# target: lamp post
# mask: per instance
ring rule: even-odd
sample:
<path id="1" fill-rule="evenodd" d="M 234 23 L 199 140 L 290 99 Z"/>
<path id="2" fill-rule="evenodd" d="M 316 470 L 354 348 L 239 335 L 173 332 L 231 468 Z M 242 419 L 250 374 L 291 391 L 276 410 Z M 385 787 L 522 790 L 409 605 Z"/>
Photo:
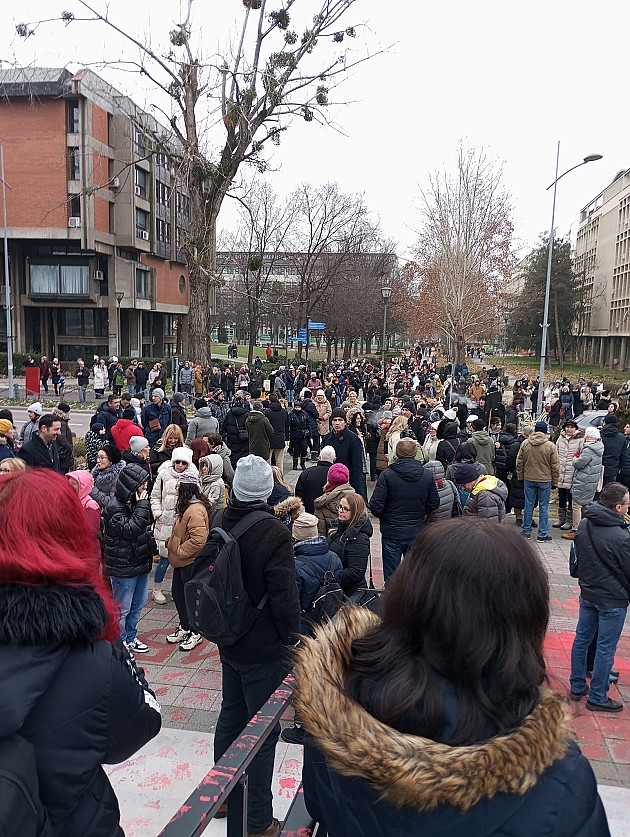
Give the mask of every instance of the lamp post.
<path id="1" fill-rule="evenodd" d="M 117 303 L 117 354 L 119 358 L 121 354 L 121 332 L 120 334 L 121 326 L 121 303 L 125 294 L 121 291 L 117 291 L 115 295 Z"/>
<path id="2" fill-rule="evenodd" d="M 3 224 L 4 268 L 6 319 L 7 353 L 8 381 L 8 398 L 14 398 L 13 385 L 13 340 L 12 329 L 11 296 L 9 269 L 6 191 L 7 184 L 5 179 L 3 146 L 0 146 L 0 178 L 2 182 Z"/>
<path id="3" fill-rule="evenodd" d="M 383 324 L 382 347 L 382 362 L 383 374 L 385 371 L 385 359 L 386 345 L 387 323 L 387 308 L 388 302 L 391 296 L 392 290 L 391 286 L 387 285 L 382 285 L 381 292 L 384 302 L 384 315 Z"/>
<path id="4" fill-rule="evenodd" d="M 545 294 L 542 329 L 540 362 L 538 396 L 535 415 L 539 416 L 542 410 L 542 401 L 544 393 L 544 379 L 547 347 L 548 319 L 550 295 L 552 262 L 555 233 L 554 227 L 557 186 L 558 181 L 574 170 L 588 163 L 602 159 L 602 154 L 592 154 L 584 157 L 582 161 L 567 170 L 558 176 L 560 147 L 560 141 L 558 141 L 555 177 L 554 181 L 547 187 L 547 191 L 553 187 L 553 195 L 551 225 L 549 239 Z"/>

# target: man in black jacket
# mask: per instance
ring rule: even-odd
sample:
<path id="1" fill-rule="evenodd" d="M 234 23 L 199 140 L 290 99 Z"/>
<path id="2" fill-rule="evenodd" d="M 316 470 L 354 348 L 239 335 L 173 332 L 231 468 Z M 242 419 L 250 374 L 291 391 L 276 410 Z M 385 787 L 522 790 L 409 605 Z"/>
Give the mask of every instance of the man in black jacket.
<path id="1" fill-rule="evenodd" d="M 269 407 L 263 412 L 273 427 L 273 434 L 270 439 L 271 453 L 271 464 L 276 466 L 283 470 L 285 447 L 289 434 L 287 410 L 281 406 L 277 392 L 272 392 L 269 396 Z"/>
<path id="2" fill-rule="evenodd" d="M 625 519 L 630 501 L 628 487 L 614 482 L 604 486 L 597 501 L 586 506 L 574 539 L 581 592 L 578 623 L 571 656 L 570 697 L 576 701 L 588 693 L 587 708 L 593 711 L 616 712 L 623 710 L 623 704 L 608 697 L 609 679 L 617 645 L 624 623 L 629 602 L 630 580 L 630 535 Z M 586 664 L 588 647 L 596 635 L 597 644 L 590 688 L 586 684 Z"/>
<path id="3" fill-rule="evenodd" d="M 270 465 L 260 457 L 249 455 L 238 461 L 227 508 L 221 515 L 221 527 L 228 532 L 251 511 L 264 511 L 269 519 L 260 521 L 238 539 L 241 554 L 244 586 L 253 606 L 257 607 L 266 594 L 268 599 L 251 629 L 231 646 L 219 646 L 222 669 L 222 703 L 214 739 L 214 756 L 216 762 L 245 728 L 250 718 L 256 713 L 282 681 L 288 672 L 287 648 L 294 634 L 298 631 L 300 610 L 295 579 L 294 561 L 290 533 L 265 502 L 273 490 L 273 476 Z M 280 833 L 279 821 L 273 817 L 271 788 L 276 744 L 281 731 L 278 722 L 248 768 L 249 784 L 247 822 L 249 837 L 274 837 Z"/>
<path id="4" fill-rule="evenodd" d="M 428 514 L 439 507 L 440 501 L 433 474 L 415 459 L 418 444 L 412 439 L 401 439 L 396 446 L 397 461 L 384 470 L 380 475 L 369 503 L 370 510 L 380 521 L 384 580 L 387 582 L 399 565 L 402 557 L 419 532 L 424 528 Z"/>
<path id="5" fill-rule="evenodd" d="M 315 499 L 324 493 L 324 486 L 327 481 L 329 467 L 336 461 L 336 454 L 333 446 L 324 446 L 320 452 L 316 466 L 307 469 L 302 471 L 297 481 L 295 488 L 295 494 L 302 500 L 306 512 L 314 514 L 315 510 L 314 503 Z"/>
<path id="6" fill-rule="evenodd" d="M 39 431 L 32 436 L 31 441 L 21 448 L 18 455 L 31 467 L 51 469 L 60 473 L 61 471 L 59 459 L 59 454 L 56 441 L 61 432 L 61 419 L 52 414 L 46 414 L 39 419 Z"/>
<path id="7" fill-rule="evenodd" d="M 346 415 L 342 408 L 335 408 L 332 412 L 331 421 L 332 431 L 324 437 L 323 444 L 334 447 L 336 455 L 336 462 L 343 464 L 349 469 L 349 481 L 356 492 L 362 495 L 366 500 L 366 486 L 363 468 L 364 462 L 363 446 L 357 435 L 347 430 Z"/>
<path id="8" fill-rule="evenodd" d="M 601 433 L 601 439 L 604 445 L 604 451 L 602 460 L 602 464 L 604 469 L 603 480 L 604 485 L 615 481 L 619 472 L 622 456 L 626 441 L 624 434 L 618 431 L 617 426 L 617 420 L 614 412 L 605 416 Z"/>

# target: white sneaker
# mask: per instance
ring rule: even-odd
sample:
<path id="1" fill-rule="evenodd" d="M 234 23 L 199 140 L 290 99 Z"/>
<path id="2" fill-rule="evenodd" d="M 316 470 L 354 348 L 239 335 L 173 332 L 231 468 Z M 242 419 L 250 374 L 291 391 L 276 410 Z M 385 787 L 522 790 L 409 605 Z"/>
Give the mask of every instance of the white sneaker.
<path id="1" fill-rule="evenodd" d="M 143 654 L 149 652 L 149 646 L 143 643 L 136 637 L 132 642 L 126 643 L 127 647 L 130 652 Z"/>
<path id="2" fill-rule="evenodd" d="M 179 646 L 180 650 L 187 651 L 191 651 L 199 644 L 203 641 L 201 635 L 197 633 L 190 632 L 188 636 Z"/>
<path id="3" fill-rule="evenodd" d="M 152 593 L 152 597 L 153 601 L 157 604 L 162 605 L 166 604 L 167 600 L 165 596 L 161 590 L 157 589 L 153 589 Z"/>
<path id="4" fill-rule="evenodd" d="M 171 634 L 167 635 L 166 638 L 167 642 L 174 644 L 179 643 L 185 640 L 189 637 L 190 631 L 185 630 L 179 625 L 176 630 Z"/>

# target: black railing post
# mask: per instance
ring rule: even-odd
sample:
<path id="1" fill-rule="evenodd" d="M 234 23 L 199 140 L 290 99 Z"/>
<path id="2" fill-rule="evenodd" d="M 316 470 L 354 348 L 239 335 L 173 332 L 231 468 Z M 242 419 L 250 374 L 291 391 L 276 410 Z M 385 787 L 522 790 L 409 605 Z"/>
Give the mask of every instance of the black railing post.
<path id="1" fill-rule="evenodd" d="M 248 791 L 248 779 L 247 774 L 243 774 L 231 792 L 228 798 L 227 837 L 245 837 L 247 834 L 247 813 Z"/>

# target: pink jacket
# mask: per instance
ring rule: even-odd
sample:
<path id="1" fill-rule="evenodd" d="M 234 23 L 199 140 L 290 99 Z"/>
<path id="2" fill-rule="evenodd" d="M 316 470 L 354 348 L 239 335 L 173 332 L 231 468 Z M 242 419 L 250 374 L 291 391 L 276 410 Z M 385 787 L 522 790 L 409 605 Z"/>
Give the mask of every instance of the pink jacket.
<path id="1" fill-rule="evenodd" d="M 101 512 L 99 505 L 90 495 L 94 485 L 94 481 L 90 472 L 86 470 L 77 470 L 69 472 L 66 476 L 76 481 L 79 486 L 79 499 L 85 510 L 87 519 L 90 529 L 96 537 L 99 533 Z"/>

